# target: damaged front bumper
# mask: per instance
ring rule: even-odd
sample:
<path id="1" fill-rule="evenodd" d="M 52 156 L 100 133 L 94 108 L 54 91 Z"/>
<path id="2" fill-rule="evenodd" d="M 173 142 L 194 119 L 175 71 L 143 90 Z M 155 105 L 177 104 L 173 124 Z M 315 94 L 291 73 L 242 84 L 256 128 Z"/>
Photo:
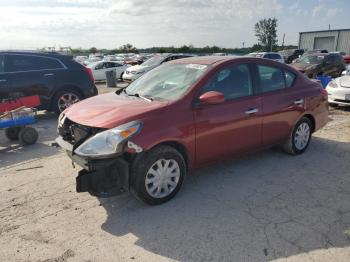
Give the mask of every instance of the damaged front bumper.
<path id="1" fill-rule="evenodd" d="M 94 159 L 84 158 L 74 154 L 73 146 L 61 137 L 57 137 L 56 141 L 60 147 L 64 149 L 69 157 L 72 159 L 72 162 L 77 164 L 83 168 L 76 178 L 76 192 L 88 192 L 92 195 L 99 197 L 108 197 L 118 195 L 129 190 L 129 162 L 122 158 L 121 156 L 112 158 L 102 159 Z"/>

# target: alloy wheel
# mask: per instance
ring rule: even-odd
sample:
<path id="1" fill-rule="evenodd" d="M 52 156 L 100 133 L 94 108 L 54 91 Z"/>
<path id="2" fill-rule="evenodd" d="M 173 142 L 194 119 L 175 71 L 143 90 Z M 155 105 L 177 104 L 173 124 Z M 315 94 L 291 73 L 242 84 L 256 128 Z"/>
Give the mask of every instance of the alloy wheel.
<path id="1" fill-rule="evenodd" d="M 62 95 L 61 95 L 58 100 L 57 103 L 58 103 L 58 107 L 61 112 L 63 111 L 70 106 L 75 103 L 80 101 L 79 97 L 76 94 L 72 93 L 66 93 Z"/>

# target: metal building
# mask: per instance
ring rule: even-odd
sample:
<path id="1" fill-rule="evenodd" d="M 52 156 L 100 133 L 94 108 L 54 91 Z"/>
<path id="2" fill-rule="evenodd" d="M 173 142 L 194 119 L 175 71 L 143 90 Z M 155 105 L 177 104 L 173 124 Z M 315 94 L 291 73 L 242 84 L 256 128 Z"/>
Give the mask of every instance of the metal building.
<path id="1" fill-rule="evenodd" d="M 321 31 L 299 32 L 299 48 L 309 50 L 321 49 L 325 49 L 330 52 L 337 51 L 345 52 L 346 54 L 350 54 L 350 29 L 341 29 L 337 30 L 327 30 Z"/>

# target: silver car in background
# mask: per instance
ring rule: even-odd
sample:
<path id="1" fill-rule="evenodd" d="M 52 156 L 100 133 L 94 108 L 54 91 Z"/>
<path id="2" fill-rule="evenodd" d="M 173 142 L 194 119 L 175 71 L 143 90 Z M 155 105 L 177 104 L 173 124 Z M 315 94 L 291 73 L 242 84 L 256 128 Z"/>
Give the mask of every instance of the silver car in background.
<path id="1" fill-rule="evenodd" d="M 284 59 L 280 53 L 274 52 L 255 52 L 253 53 L 249 53 L 247 56 L 259 58 L 263 58 L 273 60 L 281 63 L 285 63 Z"/>

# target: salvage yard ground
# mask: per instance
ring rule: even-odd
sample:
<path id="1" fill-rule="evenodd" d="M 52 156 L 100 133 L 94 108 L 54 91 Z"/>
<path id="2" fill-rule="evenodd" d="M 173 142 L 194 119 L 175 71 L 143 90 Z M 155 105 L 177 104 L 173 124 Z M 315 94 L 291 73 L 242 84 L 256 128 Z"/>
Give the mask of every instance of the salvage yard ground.
<path id="1" fill-rule="evenodd" d="M 86 193 L 79 194 L 75 193 L 75 178 L 78 169 L 73 168 L 68 158 L 59 148 L 50 146 L 56 136 L 57 117 L 52 114 L 40 114 L 36 126 L 40 134 L 40 140 L 36 145 L 25 147 L 9 143 L 0 130 L 0 261 L 44 261 L 48 262 L 61 261 L 167 261 L 171 260 L 192 261 L 350 261 L 350 108 L 331 109 L 330 116 L 331 120 L 325 128 L 315 134 L 310 146 L 305 154 L 293 157 L 274 149 L 218 164 L 196 171 L 189 177 L 177 198 L 161 206 L 149 207 L 127 194 L 107 199 L 98 199 Z M 105 92 L 113 90 L 100 87 L 100 91 Z"/>

